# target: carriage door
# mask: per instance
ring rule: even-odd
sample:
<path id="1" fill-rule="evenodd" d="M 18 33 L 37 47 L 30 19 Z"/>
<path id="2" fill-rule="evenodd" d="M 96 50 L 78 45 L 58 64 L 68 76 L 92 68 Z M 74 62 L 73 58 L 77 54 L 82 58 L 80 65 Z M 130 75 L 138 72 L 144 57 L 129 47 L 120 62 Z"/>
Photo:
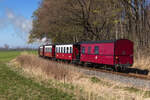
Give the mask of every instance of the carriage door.
<path id="1" fill-rule="evenodd" d="M 80 45 L 74 45 L 73 49 L 74 47 L 73 54 L 73 59 L 79 60 L 80 58 Z"/>

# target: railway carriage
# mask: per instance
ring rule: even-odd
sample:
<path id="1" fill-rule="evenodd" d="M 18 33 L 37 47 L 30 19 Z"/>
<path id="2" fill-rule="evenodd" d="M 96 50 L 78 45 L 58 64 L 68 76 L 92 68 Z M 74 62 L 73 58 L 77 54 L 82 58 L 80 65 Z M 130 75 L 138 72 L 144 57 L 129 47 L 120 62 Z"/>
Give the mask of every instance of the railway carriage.
<path id="1" fill-rule="evenodd" d="M 74 62 L 80 64 L 88 63 L 95 64 L 99 64 L 110 65 L 117 70 L 119 69 L 117 68 L 125 68 L 132 65 L 133 63 L 133 42 L 127 39 L 121 39 L 117 40 L 111 40 L 101 41 L 81 42 L 74 44 L 70 44 L 52 45 L 44 45 L 39 47 L 39 56 L 53 58 L 57 60 L 61 60 L 65 61 Z"/>
<path id="2" fill-rule="evenodd" d="M 56 45 L 55 51 L 55 55 L 56 59 L 66 60 L 71 61 L 78 59 L 79 61 L 79 52 L 80 52 L 78 48 L 81 47 L 79 45 L 75 44 L 65 44 L 63 45 Z"/>
<path id="3" fill-rule="evenodd" d="M 44 45 L 43 45 L 39 47 L 38 52 L 38 53 L 40 57 L 44 57 Z"/>
<path id="4" fill-rule="evenodd" d="M 84 42 L 80 43 L 81 48 L 80 53 L 81 51 L 80 61 L 82 62 L 86 62 L 98 64 L 112 65 L 116 67 L 119 66 L 123 67 L 126 66 L 131 66 L 133 63 L 133 42 L 129 41 L 131 40 L 124 39 L 121 39 L 117 40 L 112 40 L 104 41 L 88 42 Z"/>
<path id="5" fill-rule="evenodd" d="M 44 47 L 45 51 L 44 49 L 45 53 L 44 51 L 44 56 L 50 58 L 54 58 L 55 56 L 55 45 L 45 45 Z"/>

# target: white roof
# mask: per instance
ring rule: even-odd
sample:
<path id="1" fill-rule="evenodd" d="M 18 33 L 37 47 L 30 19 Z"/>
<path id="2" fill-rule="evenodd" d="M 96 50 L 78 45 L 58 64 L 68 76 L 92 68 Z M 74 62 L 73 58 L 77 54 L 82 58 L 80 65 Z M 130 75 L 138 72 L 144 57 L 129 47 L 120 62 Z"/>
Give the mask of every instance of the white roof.
<path id="1" fill-rule="evenodd" d="M 52 48 L 52 46 L 45 46 L 45 48 Z"/>
<path id="2" fill-rule="evenodd" d="M 67 45 L 56 45 L 56 47 L 73 47 L 73 45 L 71 44 Z"/>
<path id="3" fill-rule="evenodd" d="M 43 46 L 39 47 L 42 48 L 43 48 Z"/>

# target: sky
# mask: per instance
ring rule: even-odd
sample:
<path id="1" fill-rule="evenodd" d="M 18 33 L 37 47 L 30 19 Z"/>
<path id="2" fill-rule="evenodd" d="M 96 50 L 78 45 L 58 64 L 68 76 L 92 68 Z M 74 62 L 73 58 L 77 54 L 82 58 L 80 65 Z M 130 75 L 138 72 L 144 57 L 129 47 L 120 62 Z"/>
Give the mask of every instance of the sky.
<path id="1" fill-rule="evenodd" d="M 28 45 L 27 42 L 30 30 L 32 29 L 32 17 L 33 13 L 39 6 L 39 4 L 40 0 L 0 0 L 0 47 L 5 46 L 3 45 L 7 44 L 11 47 L 19 47 L 35 46 L 38 44 L 32 44 Z"/>

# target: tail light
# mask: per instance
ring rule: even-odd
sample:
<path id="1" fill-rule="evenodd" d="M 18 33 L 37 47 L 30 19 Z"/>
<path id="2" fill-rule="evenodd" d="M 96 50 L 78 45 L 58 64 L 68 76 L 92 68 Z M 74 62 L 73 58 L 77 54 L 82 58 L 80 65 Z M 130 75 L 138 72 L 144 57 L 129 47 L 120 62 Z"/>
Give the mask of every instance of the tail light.
<path id="1" fill-rule="evenodd" d="M 117 56 L 114 58 L 117 60 L 120 58 Z"/>

